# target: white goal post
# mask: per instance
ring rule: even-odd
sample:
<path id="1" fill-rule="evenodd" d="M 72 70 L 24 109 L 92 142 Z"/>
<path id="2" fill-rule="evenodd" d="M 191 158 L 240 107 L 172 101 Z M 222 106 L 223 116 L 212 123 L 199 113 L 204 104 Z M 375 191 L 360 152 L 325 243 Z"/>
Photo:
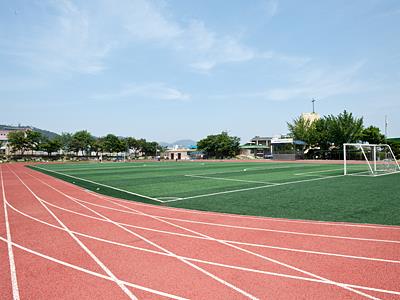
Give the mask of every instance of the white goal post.
<path id="1" fill-rule="evenodd" d="M 369 144 L 347 143 L 343 145 L 344 175 L 374 176 L 380 176 L 400 172 L 400 166 L 391 148 L 388 144 Z"/>

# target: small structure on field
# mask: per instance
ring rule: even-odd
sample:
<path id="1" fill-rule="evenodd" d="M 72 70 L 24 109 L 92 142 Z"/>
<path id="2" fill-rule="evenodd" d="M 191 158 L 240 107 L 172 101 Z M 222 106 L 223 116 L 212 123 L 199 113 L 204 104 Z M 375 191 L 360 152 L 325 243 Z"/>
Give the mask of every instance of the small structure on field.
<path id="1" fill-rule="evenodd" d="M 164 154 L 164 158 L 166 159 L 173 160 L 184 160 L 199 159 L 203 159 L 204 157 L 204 153 L 196 148 L 194 147 L 189 148 L 181 147 L 177 147 L 177 146 L 170 149 L 165 150 Z"/>
<path id="2" fill-rule="evenodd" d="M 264 137 L 256 136 L 247 143 L 241 146 L 240 147 L 240 155 L 247 158 L 258 158 L 282 160 L 289 160 L 304 159 L 304 151 L 306 143 L 302 141 L 296 140 L 292 138 L 283 136 L 269 137 Z"/>
<path id="3" fill-rule="evenodd" d="M 278 160 L 291 160 L 304 159 L 304 152 L 306 144 L 304 141 L 296 140 L 290 137 L 275 137 L 271 140 L 272 158 Z"/>

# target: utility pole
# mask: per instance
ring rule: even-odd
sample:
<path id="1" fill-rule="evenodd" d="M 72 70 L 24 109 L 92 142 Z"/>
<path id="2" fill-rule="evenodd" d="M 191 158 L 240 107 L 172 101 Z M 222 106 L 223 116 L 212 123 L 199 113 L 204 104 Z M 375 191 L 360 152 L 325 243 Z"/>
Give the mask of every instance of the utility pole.
<path id="1" fill-rule="evenodd" d="M 314 102 L 315 104 L 316 100 L 313 98 L 311 102 L 312 102 L 313 112 L 314 114 L 315 112 Z"/>
<path id="2" fill-rule="evenodd" d="M 387 130 L 388 124 L 387 115 L 385 115 L 385 138 L 387 138 Z"/>

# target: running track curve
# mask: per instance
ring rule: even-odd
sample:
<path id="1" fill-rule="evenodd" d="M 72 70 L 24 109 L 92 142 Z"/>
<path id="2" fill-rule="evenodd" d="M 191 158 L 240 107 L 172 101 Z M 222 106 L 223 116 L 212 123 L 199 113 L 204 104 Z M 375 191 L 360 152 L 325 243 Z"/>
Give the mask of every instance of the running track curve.
<path id="1" fill-rule="evenodd" d="M 195 211 L 155 206 L 103 196 L 27 168 L 21 164 L 2 164 L 0 168 L 0 299 L 370 299 L 400 299 L 400 227 L 366 224 L 334 223 L 253 217 Z"/>

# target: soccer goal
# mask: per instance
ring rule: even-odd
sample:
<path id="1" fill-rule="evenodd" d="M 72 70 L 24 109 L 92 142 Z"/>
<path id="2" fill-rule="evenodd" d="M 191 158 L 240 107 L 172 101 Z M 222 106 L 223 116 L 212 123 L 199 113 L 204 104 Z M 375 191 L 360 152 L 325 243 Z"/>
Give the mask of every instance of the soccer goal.
<path id="1" fill-rule="evenodd" d="M 400 167 L 390 146 L 386 144 L 351 144 L 343 144 L 344 158 L 344 175 L 374 176 L 377 176 L 400 172 Z"/>

